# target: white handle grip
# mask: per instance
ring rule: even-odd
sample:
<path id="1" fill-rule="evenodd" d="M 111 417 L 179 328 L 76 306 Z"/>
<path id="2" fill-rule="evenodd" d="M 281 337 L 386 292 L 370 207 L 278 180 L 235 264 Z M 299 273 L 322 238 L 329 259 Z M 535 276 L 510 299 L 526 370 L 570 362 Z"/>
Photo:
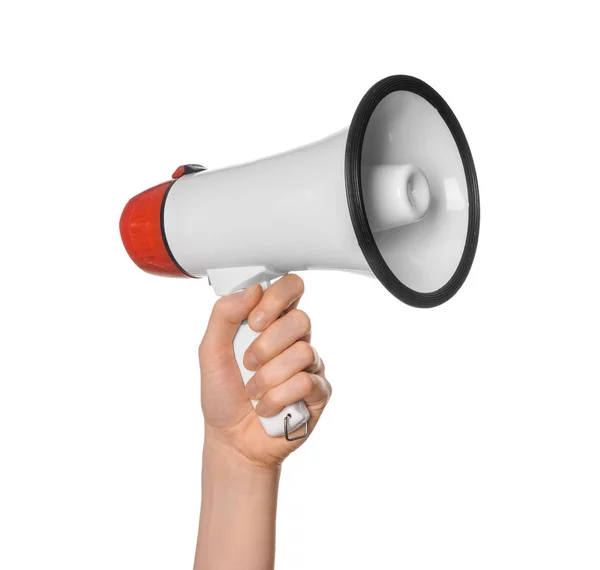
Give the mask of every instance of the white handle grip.
<path id="1" fill-rule="evenodd" d="M 268 418 L 258 416 L 267 434 L 273 437 L 281 436 L 285 434 L 285 425 L 286 417 L 289 416 L 287 421 L 288 433 L 292 432 L 306 423 L 310 417 L 307 407 L 303 401 L 300 401 L 287 406 L 276 415 Z M 245 320 L 241 324 L 233 340 L 233 347 L 235 356 L 245 386 L 255 372 L 246 369 L 243 364 L 243 358 L 246 350 L 254 340 L 261 334 L 253 331 Z M 256 406 L 257 400 L 251 400 L 252 404 Z"/>

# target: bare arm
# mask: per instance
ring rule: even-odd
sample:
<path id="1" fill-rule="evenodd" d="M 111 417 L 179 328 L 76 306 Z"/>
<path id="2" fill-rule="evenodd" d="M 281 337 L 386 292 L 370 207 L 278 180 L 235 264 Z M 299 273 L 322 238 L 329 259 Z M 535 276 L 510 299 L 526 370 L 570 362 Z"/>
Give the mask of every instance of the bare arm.
<path id="1" fill-rule="evenodd" d="M 278 466 L 270 468 L 253 464 L 246 459 L 232 454 L 230 450 L 218 449 L 205 445 L 203 456 L 202 491 L 202 505 L 197 547 L 195 569 L 225 569 L 264 570 L 274 568 L 275 522 L 280 471 Z"/>
<path id="2" fill-rule="evenodd" d="M 295 275 L 287 275 L 264 292 L 257 286 L 217 301 L 199 351 L 202 382 L 202 405 L 205 422 L 202 481 L 202 504 L 194 570 L 270 570 L 274 567 L 275 549 L 275 527 L 278 485 L 283 459 L 307 440 L 289 442 L 282 437 L 272 438 L 265 433 L 256 415 L 271 417 L 287 405 L 303 399 L 310 411 L 309 430 L 311 434 L 330 397 L 331 387 L 325 378 L 323 363 L 310 344 L 311 324 L 306 314 L 296 308 L 303 292 L 303 281 Z M 256 372 L 245 388 L 233 354 L 232 341 L 240 322 L 246 318 L 253 329 L 261 334 L 246 351 L 244 363 L 247 368 Z M 254 411 L 249 398 L 260 400 Z"/>

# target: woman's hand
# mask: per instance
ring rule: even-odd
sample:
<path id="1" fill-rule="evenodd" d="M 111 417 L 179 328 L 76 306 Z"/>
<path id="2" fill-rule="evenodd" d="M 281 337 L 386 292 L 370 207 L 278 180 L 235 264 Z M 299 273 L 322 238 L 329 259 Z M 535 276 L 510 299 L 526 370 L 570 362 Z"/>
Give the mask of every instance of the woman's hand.
<path id="1" fill-rule="evenodd" d="M 331 386 L 325 378 L 323 363 L 310 343 L 311 325 L 308 315 L 296 308 L 305 289 L 302 279 L 295 275 L 285 275 L 265 291 L 258 285 L 218 300 L 215 305 L 204 337 L 199 348 L 202 406 L 205 422 L 205 447 L 242 457 L 259 466 L 278 467 L 286 456 L 304 443 L 305 439 L 289 442 L 283 437 L 271 437 L 266 434 L 256 414 L 266 417 L 274 415 L 287 405 L 304 400 L 310 413 L 309 433 L 312 433 L 331 395 Z M 262 333 L 248 348 L 244 357 L 245 368 L 256 372 L 245 388 L 233 352 L 232 342 L 239 325 L 247 317 L 251 329 Z M 259 401 L 255 411 L 250 401 L 251 398 Z"/>
<path id="2" fill-rule="evenodd" d="M 311 321 L 297 306 L 304 289 L 303 281 L 296 275 L 286 275 L 263 292 L 258 285 L 217 301 L 199 350 L 201 374 L 201 393 L 205 424 L 205 441 L 203 457 L 202 502 L 198 540 L 194 568 L 200 570 L 273 570 L 275 550 L 275 522 L 280 465 L 285 457 L 300 446 L 305 440 L 290 442 L 283 437 L 268 437 L 256 414 L 269 417 L 288 405 L 304 399 L 310 413 L 309 432 L 313 431 L 331 394 L 331 388 L 324 376 L 324 365 L 310 344 Z M 232 342 L 240 324 L 247 317 L 251 328 L 260 333 L 244 354 L 244 366 L 255 372 L 245 388 L 235 359 Z M 250 398 L 260 401 L 254 410 Z"/>

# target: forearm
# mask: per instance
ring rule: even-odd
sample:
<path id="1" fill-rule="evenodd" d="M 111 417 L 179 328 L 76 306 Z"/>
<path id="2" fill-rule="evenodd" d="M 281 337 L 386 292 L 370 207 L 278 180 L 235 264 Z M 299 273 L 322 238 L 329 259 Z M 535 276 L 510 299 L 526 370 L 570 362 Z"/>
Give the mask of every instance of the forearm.
<path id="1" fill-rule="evenodd" d="M 270 468 L 257 465 L 237 454 L 207 440 L 204 447 L 202 477 L 202 501 L 199 530 L 194 570 L 271 570 L 274 565 L 275 543 L 275 527 L 278 485 L 280 472 L 278 467 Z"/>

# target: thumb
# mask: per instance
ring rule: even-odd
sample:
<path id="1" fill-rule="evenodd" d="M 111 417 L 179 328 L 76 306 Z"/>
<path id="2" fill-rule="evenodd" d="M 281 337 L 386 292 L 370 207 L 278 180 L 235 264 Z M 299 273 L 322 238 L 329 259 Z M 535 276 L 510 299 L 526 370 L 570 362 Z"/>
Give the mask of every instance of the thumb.
<path id="1" fill-rule="evenodd" d="M 242 321 L 247 318 L 252 309 L 257 305 L 262 295 L 262 286 L 255 285 L 231 295 L 220 298 L 214 305 L 204 337 L 200 348 L 201 356 L 206 355 L 217 354 L 224 349 L 231 350 L 234 337 Z"/>

